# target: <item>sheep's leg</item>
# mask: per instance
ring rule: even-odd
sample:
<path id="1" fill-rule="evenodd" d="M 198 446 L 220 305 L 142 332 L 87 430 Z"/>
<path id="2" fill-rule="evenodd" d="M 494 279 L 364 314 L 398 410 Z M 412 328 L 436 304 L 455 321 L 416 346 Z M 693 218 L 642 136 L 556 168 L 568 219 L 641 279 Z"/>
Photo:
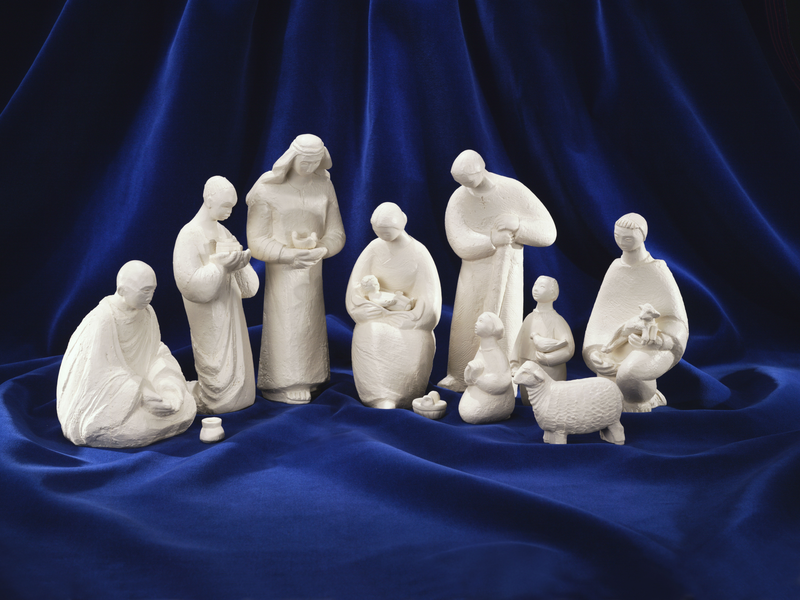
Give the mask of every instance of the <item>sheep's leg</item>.
<path id="1" fill-rule="evenodd" d="M 600 431 L 600 437 L 605 441 L 618 445 L 624 444 L 625 440 L 624 429 L 619 421 Z"/>
<path id="2" fill-rule="evenodd" d="M 549 431 L 545 431 L 543 439 L 545 443 L 556 444 L 567 444 L 567 434 L 561 432 Z"/>

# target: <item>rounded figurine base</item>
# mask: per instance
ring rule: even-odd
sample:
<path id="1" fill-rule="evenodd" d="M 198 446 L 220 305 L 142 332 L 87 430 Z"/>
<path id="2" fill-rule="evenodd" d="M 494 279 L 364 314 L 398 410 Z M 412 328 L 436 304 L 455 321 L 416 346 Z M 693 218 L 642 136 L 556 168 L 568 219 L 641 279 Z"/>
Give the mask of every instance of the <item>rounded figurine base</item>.
<path id="1" fill-rule="evenodd" d="M 221 424 L 222 420 L 218 417 L 207 417 L 202 420 L 202 428 L 200 434 L 200 440 L 205 443 L 215 443 L 225 439 L 225 433 Z"/>

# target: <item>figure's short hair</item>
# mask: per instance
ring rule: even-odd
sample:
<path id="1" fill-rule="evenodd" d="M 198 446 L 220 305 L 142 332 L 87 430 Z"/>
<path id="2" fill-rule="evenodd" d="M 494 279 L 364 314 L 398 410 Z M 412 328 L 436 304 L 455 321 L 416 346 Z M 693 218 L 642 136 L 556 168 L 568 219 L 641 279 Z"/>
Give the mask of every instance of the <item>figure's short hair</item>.
<path id="1" fill-rule="evenodd" d="M 132 282 L 136 281 L 137 287 L 142 277 L 149 275 L 152 279 L 153 285 L 157 285 L 156 275 L 153 269 L 147 264 L 138 260 L 133 260 L 124 264 L 118 272 L 116 279 L 117 292 L 124 288 L 130 288 Z"/>
<path id="2" fill-rule="evenodd" d="M 476 171 L 474 168 L 467 170 L 475 165 L 476 165 L 481 169 L 485 169 L 485 162 L 481 156 L 476 151 L 468 149 L 463 151 L 458 155 L 453 163 L 451 170 L 451 174 L 455 179 L 460 175 L 468 173 L 472 173 Z"/>
<path id="3" fill-rule="evenodd" d="M 404 230 L 407 222 L 407 217 L 397 204 L 390 202 L 383 202 L 373 211 L 370 222 L 373 227 L 394 227 Z"/>
<path id="4" fill-rule="evenodd" d="M 211 176 L 205 184 L 203 192 L 203 199 L 206 200 L 223 190 L 233 189 L 235 195 L 235 188 L 226 177 L 220 176 Z"/>
<path id="5" fill-rule="evenodd" d="M 648 227 L 646 220 L 640 215 L 636 213 L 627 213 L 618 219 L 614 225 L 617 226 L 629 229 L 637 229 L 641 231 L 643 235 L 643 239 L 647 239 Z"/>
<path id="6" fill-rule="evenodd" d="M 558 281 L 554 278 L 544 275 L 540 275 L 537 279 L 533 286 L 540 280 L 548 280 L 546 281 L 551 282 L 554 289 L 555 295 L 554 302 L 558 298 L 560 291 Z"/>
<path id="7" fill-rule="evenodd" d="M 478 319 L 482 317 L 487 316 L 491 323 L 490 335 L 496 339 L 500 339 L 504 337 L 505 331 L 504 326 L 501 320 L 495 313 L 487 311 L 481 314 Z"/>

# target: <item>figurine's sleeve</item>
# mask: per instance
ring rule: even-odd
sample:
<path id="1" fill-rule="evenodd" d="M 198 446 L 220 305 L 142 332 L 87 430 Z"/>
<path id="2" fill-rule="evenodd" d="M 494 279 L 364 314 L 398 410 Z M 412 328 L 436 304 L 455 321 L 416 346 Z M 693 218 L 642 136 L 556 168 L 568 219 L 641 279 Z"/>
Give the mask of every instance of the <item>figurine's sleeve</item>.
<path id="1" fill-rule="evenodd" d="M 417 276 L 412 294 L 418 299 L 412 312 L 416 312 L 414 328 L 432 331 L 438 323 L 441 315 L 442 294 L 440 281 L 435 263 L 424 245 L 415 240 L 414 243 L 418 266 Z"/>
<path id="2" fill-rule="evenodd" d="M 173 268 L 176 284 L 183 297 L 192 302 L 201 303 L 207 303 L 216 297 L 225 280 L 226 274 L 222 269 L 215 264 L 210 262 L 204 266 L 199 246 L 200 242 L 185 229 L 180 232 L 175 244 L 173 256 Z"/>
<path id="3" fill-rule="evenodd" d="M 492 244 L 490 235 L 475 231 L 468 226 L 464 217 L 465 203 L 458 197 L 467 193 L 459 188 L 453 194 L 448 203 L 445 214 L 445 228 L 448 241 L 454 252 L 463 260 L 476 260 L 491 256 L 495 253 L 496 247 Z"/>
<path id="4" fill-rule="evenodd" d="M 341 216 L 335 191 L 332 184 L 328 180 L 328 197 L 329 197 L 326 215 L 326 223 L 324 236 L 318 242 L 317 246 L 324 246 L 328 251 L 326 258 L 338 254 L 342 249 L 346 241 L 346 237 Z"/>
<path id="5" fill-rule="evenodd" d="M 259 198 L 249 205 L 247 223 L 247 241 L 253 257 L 264 262 L 279 262 L 284 245 L 273 238 L 273 225 L 274 219 L 273 210 L 267 202 Z"/>
<path id="6" fill-rule="evenodd" d="M 358 294 L 356 286 L 364 276 L 370 274 L 373 251 L 373 241 L 362 251 L 353 267 L 345 292 L 345 303 L 348 313 L 356 323 L 363 322 L 363 319 L 359 319 L 353 297 Z"/>
<path id="7" fill-rule="evenodd" d="M 510 364 L 513 368 L 517 368 L 529 358 L 525 356 L 524 346 L 526 346 L 530 339 L 530 333 L 532 314 L 528 314 L 525 318 L 519 331 L 513 347 L 509 354 L 509 360 Z"/>
<path id="8" fill-rule="evenodd" d="M 257 293 L 259 286 L 259 279 L 257 274 L 249 262 L 245 267 L 235 272 L 234 276 L 239 287 L 243 298 L 248 298 L 252 297 Z"/>
<path id="9" fill-rule="evenodd" d="M 519 228 L 515 234 L 515 241 L 520 244 L 538 247 L 544 247 L 552 245 L 556 241 L 557 232 L 555 224 L 551 216 L 543 204 L 529 189 L 519 182 L 512 180 L 518 187 L 518 191 L 524 200 L 520 204 L 520 210 L 518 216 L 520 223 Z"/>
<path id="10" fill-rule="evenodd" d="M 567 340 L 567 345 L 552 352 L 547 354 L 551 365 L 562 364 L 570 360 L 574 354 L 575 348 L 575 344 L 571 330 L 565 319 L 559 315 L 557 323 L 554 329 L 554 338 L 560 340 Z"/>
<path id="11" fill-rule="evenodd" d="M 64 435 L 75 444 L 83 445 L 104 428 L 122 423 L 139 405 L 142 379 L 126 367 L 113 333 L 113 319 L 107 308 L 101 305 L 91 312 L 83 321 L 71 337 L 58 374 L 57 391 L 57 411 Z"/>

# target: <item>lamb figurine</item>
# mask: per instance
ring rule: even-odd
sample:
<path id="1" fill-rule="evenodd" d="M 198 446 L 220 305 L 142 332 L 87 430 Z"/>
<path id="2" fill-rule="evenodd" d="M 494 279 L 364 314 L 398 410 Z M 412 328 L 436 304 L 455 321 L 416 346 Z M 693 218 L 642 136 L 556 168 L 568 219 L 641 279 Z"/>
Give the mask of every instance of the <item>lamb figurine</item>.
<path id="1" fill-rule="evenodd" d="M 662 315 L 648 302 L 639 306 L 640 312 L 638 316 L 631 319 L 626 322 L 616 330 L 609 343 L 602 347 L 602 352 L 608 354 L 626 342 L 631 335 L 639 335 L 642 343 L 646 344 L 651 340 L 655 340 L 658 335 L 658 324 L 654 321 Z"/>
<path id="2" fill-rule="evenodd" d="M 595 377 L 569 381 L 555 381 L 535 362 L 527 361 L 519 369 L 513 379 L 514 383 L 525 386 L 537 422 L 544 431 L 544 443 L 567 444 L 567 435 L 590 433 L 599 430 L 601 439 L 614 444 L 623 445 L 625 440 L 623 427 L 620 422 L 620 415 L 622 411 L 622 393 L 613 381 L 600 377 Z"/>

